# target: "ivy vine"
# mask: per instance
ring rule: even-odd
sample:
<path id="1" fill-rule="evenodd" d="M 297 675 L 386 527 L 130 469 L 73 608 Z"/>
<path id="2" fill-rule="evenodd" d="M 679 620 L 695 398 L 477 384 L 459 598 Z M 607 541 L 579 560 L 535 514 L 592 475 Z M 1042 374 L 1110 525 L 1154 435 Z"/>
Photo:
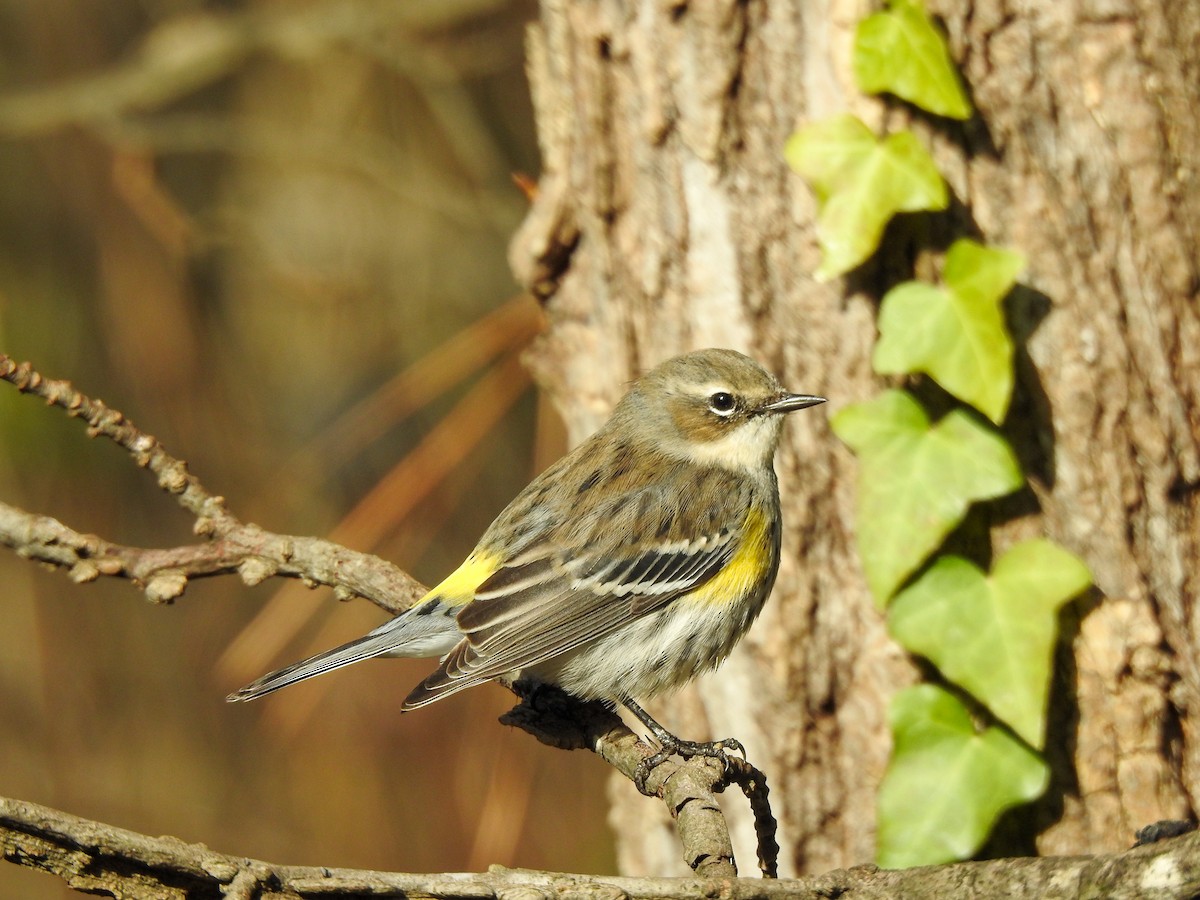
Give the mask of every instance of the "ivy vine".
<path id="1" fill-rule="evenodd" d="M 1014 388 L 1014 346 L 1001 306 L 1025 264 L 1021 255 L 961 238 L 945 253 L 939 286 L 915 279 L 895 286 L 882 299 L 872 365 L 878 375 L 928 376 L 960 404 L 935 422 L 912 392 L 893 388 L 834 415 L 833 430 L 858 456 L 857 545 L 867 582 L 898 644 L 934 665 L 945 683 L 926 683 L 897 693 L 891 704 L 892 755 L 878 797 L 877 862 L 886 868 L 940 863 L 974 856 L 1005 809 L 1037 799 L 1048 787 L 1049 771 L 1042 754 L 1059 607 L 1089 587 L 1092 575 L 1081 561 L 1049 539 L 1030 540 L 1012 547 L 985 572 L 964 557 L 937 552 L 973 508 L 1013 493 L 1026 483 L 1018 459 L 1001 431 Z M 817 234 L 823 257 L 816 277 L 831 280 L 859 266 L 878 249 L 887 224 L 895 214 L 946 209 L 949 192 L 928 150 L 906 129 L 878 137 L 855 116 L 840 115 L 812 123 L 791 136 L 785 151 L 788 163 L 811 185 L 818 202 Z M 943 37 L 918 0 L 888 0 L 886 8 L 858 23 L 852 62 L 857 84 L 865 93 L 890 93 L 933 115 L 966 121 L 973 112 Z"/>

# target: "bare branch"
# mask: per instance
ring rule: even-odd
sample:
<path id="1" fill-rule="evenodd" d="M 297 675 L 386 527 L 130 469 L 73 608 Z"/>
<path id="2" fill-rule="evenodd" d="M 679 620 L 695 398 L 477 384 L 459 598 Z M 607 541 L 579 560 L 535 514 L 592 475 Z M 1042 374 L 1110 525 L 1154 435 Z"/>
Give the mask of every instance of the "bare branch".
<path id="1" fill-rule="evenodd" d="M 219 534 L 237 524 L 225 510 L 223 498 L 209 494 L 187 470 L 186 463 L 167 454 L 157 439 L 140 431 L 118 411 L 109 408 L 101 401 L 92 399 L 79 392 L 68 381 L 45 379 L 28 363 L 19 363 L 0 353 L 0 378 L 13 384 L 20 391 L 41 397 L 47 404 L 61 407 L 72 417 L 81 418 L 87 423 L 89 436 L 105 436 L 129 452 L 140 467 L 147 468 L 157 476 L 159 486 L 176 497 L 178 503 L 196 516 L 199 523 L 196 530 L 198 534 Z"/>
<path id="2" fill-rule="evenodd" d="M 654 749 L 641 741 L 604 702 L 583 702 L 559 690 L 540 685 L 529 686 L 519 682 L 513 688 L 523 702 L 500 718 L 502 723 L 521 728 L 544 743 L 560 749 L 590 749 L 632 781 L 642 760 L 654 754 Z M 656 766 L 647 780 L 647 788 L 662 798 L 677 824 L 686 862 L 697 874 L 706 877 L 736 877 L 737 871 L 727 824 L 714 796 L 735 780 L 717 760 L 695 756 L 684 763 L 669 759 Z M 759 857 L 763 875 L 775 877 L 777 846 L 774 836 L 774 821 L 772 817 L 767 841 L 760 840 Z"/>
<path id="3" fill-rule="evenodd" d="M 1200 834 L 1194 833 L 1114 855 L 998 860 L 891 871 L 862 866 L 799 879 L 593 877 L 492 867 L 487 873 L 408 874 L 279 865 L 224 854 L 170 837 L 149 837 L 25 802 L 0 798 L 0 851 L 7 860 L 55 874 L 76 890 L 130 898 L 180 898 L 223 895 L 228 898 L 426 897 L 447 900 L 516 897 L 581 897 L 662 900 L 719 896 L 728 900 L 770 900 L 841 897 L 845 900 L 884 900 L 890 898 L 1099 897 L 1149 900 L 1193 897 L 1200 889 Z"/>
<path id="4" fill-rule="evenodd" d="M 103 576 L 128 578 L 155 602 L 168 602 L 182 594 L 189 579 L 236 572 L 248 584 L 256 584 L 273 575 L 298 578 L 309 584 L 332 586 L 340 599 L 361 596 L 393 614 L 409 607 L 426 592 L 426 588 L 398 567 L 379 558 L 315 538 L 273 534 L 249 523 L 242 523 L 226 509 L 224 498 L 210 493 L 188 469 L 185 462 L 169 454 L 157 439 L 139 429 L 120 412 L 82 394 L 66 381 L 44 379 L 33 367 L 0 354 L 0 378 L 86 422 L 89 436 L 105 436 L 129 452 L 137 465 L 155 473 L 159 485 L 196 518 L 193 531 L 209 540 L 202 544 L 165 549 L 146 549 L 119 545 L 93 535 L 81 534 L 53 518 L 32 514 L 0 502 L 0 544 L 12 548 L 20 555 L 67 569 L 71 579 L 81 583 Z"/>
<path id="5" fill-rule="evenodd" d="M 647 780 L 647 787 L 663 799 L 676 822 L 684 851 L 684 858 L 692 870 L 705 877 L 733 877 L 738 874 L 725 818 L 714 796 L 736 783 L 746 795 L 755 818 L 759 870 L 764 877 L 777 878 L 778 862 L 777 823 L 769 807 L 765 774 L 746 761 L 731 756 L 724 767 L 714 758 L 694 757 L 683 762 L 667 759 L 656 767 Z M 523 729 L 545 743 L 560 749 L 590 749 L 632 781 L 641 761 L 656 752 L 628 729 L 612 709 L 600 702 L 583 702 L 559 690 L 540 685 L 528 686 L 519 682 L 511 688 L 521 697 L 523 702 L 500 718 L 502 722 Z"/>
<path id="6" fill-rule="evenodd" d="M 401 569 L 383 559 L 316 538 L 273 534 L 251 524 L 243 524 L 227 514 L 223 536 L 201 544 L 159 549 L 140 548 L 116 544 L 94 535 L 79 533 L 55 519 L 30 513 L 0 502 L 0 545 L 12 548 L 18 555 L 66 569 L 70 578 L 80 584 L 104 576 L 127 578 L 154 602 L 170 602 L 182 594 L 189 579 L 236 573 L 250 586 L 273 576 L 297 578 L 312 586 L 329 585 L 340 598 L 362 597 L 393 614 L 404 610 L 425 594 L 426 588 Z"/>
<path id="7" fill-rule="evenodd" d="M 527 896 L 550 896 L 582 892 L 609 897 L 664 897 L 714 895 L 730 898 L 762 898 L 792 896 L 779 882 L 743 879 L 672 879 L 598 878 L 495 868 L 486 873 L 417 875 L 277 865 L 218 853 L 200 844 L 189 844 L 174 838 L 146 836 L 16 800 L 0 799 L 0 850 L 11 861 L 53 873 L 77 890 L 134 898 L 207 896 L 274 897 L 424 896 L 438 898 L 464 898 L 499 897 L 522 889 Z"/>

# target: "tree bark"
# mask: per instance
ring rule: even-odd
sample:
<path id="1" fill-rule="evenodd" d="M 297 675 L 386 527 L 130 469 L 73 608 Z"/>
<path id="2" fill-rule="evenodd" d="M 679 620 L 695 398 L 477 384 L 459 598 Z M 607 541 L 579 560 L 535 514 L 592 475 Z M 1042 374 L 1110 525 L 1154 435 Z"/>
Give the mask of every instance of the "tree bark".
<path id="1" fill-rule="evenodd" d="M 699 346 L 732 346 L 761 358 L 791 389 L 827 395 L 830 413 L 879 390 L 869 364 L 877 299 L 903 272 L 904 253 L 894 253 L 833 284 L 817 285 L 812 196 L 783 162 L 783 142 L 799 125 L 846 108 L 877 124 L 911 125 L 929 141 L 959 204 L 928 224 L 920 254 L 964 233 L 1022 251 L 1030 263 L 1022 286 L 1008 299 L 1009 322 L 1020 341 L 1018 388 L 1006 428 L 1024 463 L 1033 489 L 1006 506 L 996 544 L 1043 532 L 1085 559 L 1098 591 L 1065 614 L 1047 752 L 1054 771 L 1052 789 L 1020 821 L 1044 853 L 1102 852 L 1129 845 L 1134 829 L 1153 820 L 1192 816 L 1200 784 L 1198 583 L 1200 451 L 1200 318 L 1197 314 L 1200 132 L 1200 5 L 1151 0 L 1098 5 L 1081 2 L 934 2 L 979 112 L 966 126 L 925 121 L 857 93 L 848 65 L 854 25 L 870 9 L 861 3 L 704 0 L 682 3 L 545 0 L 527 41 L 544 167 L 536 203 L 510 251 L 517 276 L 545 298 L 552 326 L 530 357 L 538 377 L 556 397 L 576 442 L 601 422 L 629 378 L 665 357 Z M 784 563 L 763 618 L 720 672 L 653 711 L 688 737 L 737 735 L 770 779 L 781 830 L 783 875 L 863 863 L 873 858 L 875 792 L 888 758 L 887 702 L 918 670 L 891 641 L 865 587 L 853 548 L 856 463 L 819 414 L 792 418 L 777 465 L 785 498 Z M 613 785 L 622 866 L 627 874 L 678 871 L 677 854 L 631 793 Z M 739 858 L 749 859 L 749 824 L 733 812 Z"/>

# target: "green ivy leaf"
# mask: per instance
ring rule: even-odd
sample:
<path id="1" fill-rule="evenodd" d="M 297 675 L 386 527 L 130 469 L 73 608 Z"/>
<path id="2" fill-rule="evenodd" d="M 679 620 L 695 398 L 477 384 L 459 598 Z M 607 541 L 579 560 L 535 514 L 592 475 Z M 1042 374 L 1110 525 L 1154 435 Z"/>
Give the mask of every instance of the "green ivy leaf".
<path id="1" fill-rule="evenodd" d="M 915 0 L 890 0 L 889 9 L 861 20 L 856 31 L 853 59 L 854 72 L 859 88 L 866 93 L 890 92 L 934 114 L 960 120 L 969 119 L 972 110 L 945 41 L 919 2 Z"/>
<path id="2" fill-rule="evenodd" d="M 948 204 L 948 189 L 929 154 L 911 132 L 901 131 L 878 140 L 866 125 L 852 115 L 845 114 L 818 121 L 798 131 L 789 139 L 785 153 L 788 163 L 812 185 L 820 204 L 816 231 L 824 256 L 815 277 L 824 281 L 849 271 L 868 259 L 878 246 L 887 223 L 896 213 L 944 209 Z"/>
<path id="3" fill-rule="evenodd" d="M 948 251 L 943 271 L 944 289 L 913 280 L 890 290 L 883 299 L 879 319 L 880 338 L 873 354 L 873 367 L 881 374 L 927 373 L 956 397 L 972 405 L 999 424 L 1008 410 L 1013 386 L 1013 343 L 1005 324 L 1001 302 L 1025 264 L 1021 254 L 986 247 L 965 238 L 954 243 Z"/>
<path id="4" fill-rule="evenodd" d="M 889 609 L 889 628 L 893 636 L 908 650 L 932 660 L 945 677 L 971 693 L 1032 746 L 1040 749 L 1044 746 L 1046 709 L 1059 607 L 1091 584 L 1090 572 L 1079 559 L 1049 540 L 1032 540 L 1014 546 L 995 563 L 990 578 L 970 562 L 955 556 L 940 557 L 919 580 L 898 595 Z"/>
<path id="5" fill-rule="evenodd" d="M 969 712 L 957 698 L 941 687 L 925 684 L 897 693 L 889 709 L 894 747 L 878 796 L 877 864 L 886 869 L 941 863 L 969 858 L 980 848 L 1000 814 L 1007 808 L 1038 798 L 1048 785 L 1048 768 L 1039 755 L 999 727 L 976 729 Z"/>
<path id="6" fill-rule="evenodd" d="M 863 403 L 841 409 L 832 419 L 833 431 L 855 451 L 860 461 L 856 530 L 859 553 L 870 589 L 881 607 L 962 520 L 972 502 L 1010 494 L 1023 484 L 1023 475 L 1011 448 L 997 432 L 963 409 L 952 411 L 933 426 L 919 403 L 908 392 L 891 390 Z"/>

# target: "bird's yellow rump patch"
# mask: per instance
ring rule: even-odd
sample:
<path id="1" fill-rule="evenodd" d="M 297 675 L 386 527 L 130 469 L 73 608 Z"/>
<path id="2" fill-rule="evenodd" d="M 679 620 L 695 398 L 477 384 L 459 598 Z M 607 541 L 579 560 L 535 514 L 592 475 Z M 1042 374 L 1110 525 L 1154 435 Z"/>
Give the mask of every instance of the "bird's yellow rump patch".
<path id="1" fill-rule="evenodd" d="M 745 597 L 762 579 L 764 571 L 771 563 L 772 555 L 769 539 L 770 524 L 759 509 L 751 509 L 745 521 L 742 541 L 737 551 L 721 571 L 702 586 L 681 600 L 688 603 L 695 602 L 721 605 L 742 602 Z"/>
<path id="2" fill-rule="evenodd" d="M 422 603 L 430 601 L 438 602 L 451 607 L 463 606 L 473 599 L 477 588 L 500 567 L 501 560 L 499 554 L 477 550 L 469 555 L 459 567 L 428 593 Z"/>

